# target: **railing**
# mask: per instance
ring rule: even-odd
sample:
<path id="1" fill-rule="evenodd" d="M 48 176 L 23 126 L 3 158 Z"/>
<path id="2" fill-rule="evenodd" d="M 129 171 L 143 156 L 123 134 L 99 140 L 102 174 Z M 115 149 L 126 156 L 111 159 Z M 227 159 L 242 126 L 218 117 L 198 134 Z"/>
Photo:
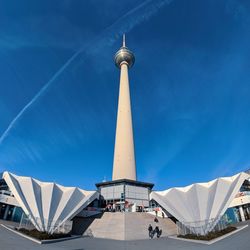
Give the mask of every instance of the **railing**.
<path id="1" fill-rule="evenodd" d="M 205 235 L 209 233 L 210 232 L 220 231 L 224 229 L 228 226 L 228 222 L 226 221 L 224 217 L 217 217 L 219 218 L 215 218 L 208 220 L 199 221 L 193 222 L 181 222 L 177 221 L 176 223 L 177 227 L 177 231 L 178 235 L 185 235 L 189 234 L 200 235 Z"/>
<path id="2" fill-rule="evenodd" d="M 147 212 L 154 212 L 155 210 L 155 208 L 150 207 L 148 208 L 144 208 L 144 211 Z"/>
<path id="3" fill-rule="evenodd" d="M 47 232 L 51 234 L 56 233 L 68 233 L 71 231 L 72 227 L 72 221 L 67 221 L 62 223 L 62 221 L 44 220 L 43 221 L 39 218 L 33 218 L 30 216 L 28 216 L 23 213 L 20 223 L 18 228 L 24 228 L 28 230 L 36 229 L 39 231 L 43 231 Z"/>

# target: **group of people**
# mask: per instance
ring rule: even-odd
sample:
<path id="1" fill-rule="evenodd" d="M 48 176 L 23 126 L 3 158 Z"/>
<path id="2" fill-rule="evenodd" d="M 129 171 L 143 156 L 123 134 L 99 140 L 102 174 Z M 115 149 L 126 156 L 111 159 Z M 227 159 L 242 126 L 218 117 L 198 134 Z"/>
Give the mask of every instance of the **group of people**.
<path id="1" fill-rule="evenodd" d="M 159 230 L 158 223 L 159 222 L 156 216 L 154 220 L 154 221 L 156 224 L 155 228 L 153 229 L 152 225 L 150 223 L 148 228 L 149 234 L 149 238 L 152 239 L 153 239 L 156 234 L 157 239 L 158 238 L 161 236 L 162 232 L 162 231 L 160 228 Z"/>

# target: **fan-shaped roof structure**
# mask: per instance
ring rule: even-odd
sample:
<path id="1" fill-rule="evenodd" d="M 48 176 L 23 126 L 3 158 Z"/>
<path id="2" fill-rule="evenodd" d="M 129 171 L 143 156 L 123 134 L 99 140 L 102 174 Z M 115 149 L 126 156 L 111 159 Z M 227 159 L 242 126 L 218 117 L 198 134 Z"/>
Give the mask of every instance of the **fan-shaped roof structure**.
<path id="1" fill-rule="evenodd" d="M 61 225 L 72 218 L 95 199 L 99 197 L 97 191 L 88 191 L 73 187 L 66 187 L 50 182 L 42 182 L 33 178 L 15 175 L 9 172 L 4 172 L 3 177 L 14 196 L 25 213 L 34 225 L 39 231 L 44 231 L 52 233 Z"/>
<path id="2" fill-rule="evenodd" d="M 231 177 L 220 178 L 204 183 L 198 183 L 179 188 L 171 188 L 167 190 L 151 192 L 150 198 L 154 200 L 171 214 L 179 221 L 185 225 L 189 225 L 196 222 L 199 227 L 206 227 L 203 233 L 206 233 L 213 229 L 216 224 L 216 219 L 223 215 L 239 190 L 245 179 L 250 178 L 247 173 L 242 172 Z M 214 219 L 213 226 L 207 222 Z"/>

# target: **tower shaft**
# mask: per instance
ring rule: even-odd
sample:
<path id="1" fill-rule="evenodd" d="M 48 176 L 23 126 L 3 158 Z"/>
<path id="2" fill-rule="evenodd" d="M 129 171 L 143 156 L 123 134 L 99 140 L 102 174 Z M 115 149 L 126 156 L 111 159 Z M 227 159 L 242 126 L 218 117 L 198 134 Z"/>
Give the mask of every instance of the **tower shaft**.
<path id="1" fill-rule="evenodd" d="M 134 148 L 133 132 L 132 121 L 131 106 L 130 97 L 130 93 L 128 73 L 128 65 L 125 61 L 120 64 L 121 73 L 120 74 L 120 83 L 119 96 L 117 117 L 117 121 L 115 143 L 114 156 L 113 169 L 113 173 L 112 180 L 125 179 L 136 180 L 136 170 Z"/>

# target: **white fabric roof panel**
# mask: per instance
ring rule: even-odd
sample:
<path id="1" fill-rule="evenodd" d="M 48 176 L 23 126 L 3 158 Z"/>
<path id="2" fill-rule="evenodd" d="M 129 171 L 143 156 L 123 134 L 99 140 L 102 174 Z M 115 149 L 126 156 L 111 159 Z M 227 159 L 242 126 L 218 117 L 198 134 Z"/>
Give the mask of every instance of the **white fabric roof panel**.
<path id="1" fill-rule="evenodd" d="M 243 172 L 230 177 L 225 177 L 216 179 L 206 183 L 198 183 L 190 185 L 185 187 L 179 188 L 171 188 L 167 190 L 163 191 L 152 191 L 149 198 L 154 200 L 171 214 L 179 221 L 187 225 L 194 222 L 199 222 L 201 226 L 203 221 L 204 225 L 206 220 L 216 219 L 223 215 L 230 204 L 239 190 L 245 179 L 249 178 L 249 175 Z"/>
<path id="2" fill-rule="evenodd" d="M 30 218 L 35 227 L 40 231 L 45 231 L 52 233 L 58 227 L 66 221 L 71 219 L 95 199 L 99 197 L 97 191 L 88 191 L 73 187 L 65 187 L 55 183 L 39 181 L 30 177 L 26 177 L 18 176 L 8 172 L 4 172 L 3 177 L 14 196 L 23 210 Z"/>

